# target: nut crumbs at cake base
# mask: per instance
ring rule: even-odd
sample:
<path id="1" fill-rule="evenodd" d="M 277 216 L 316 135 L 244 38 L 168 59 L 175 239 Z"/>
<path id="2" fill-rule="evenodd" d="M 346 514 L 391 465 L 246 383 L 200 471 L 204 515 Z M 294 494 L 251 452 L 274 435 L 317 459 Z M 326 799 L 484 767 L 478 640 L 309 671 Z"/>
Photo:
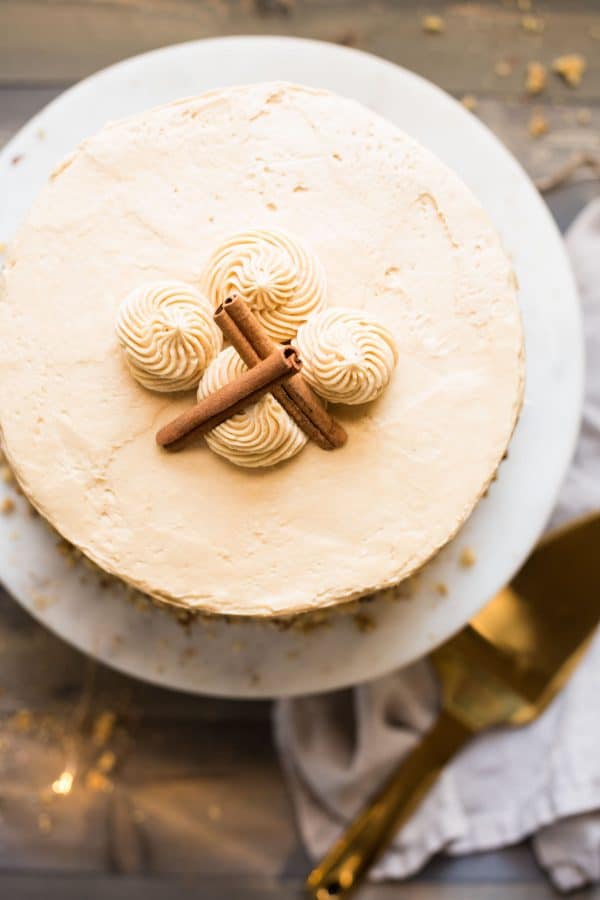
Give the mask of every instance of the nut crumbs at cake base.
<path id="1" fill-rule="evenodd" d="M 376 628 L 376 621 L 370 616 L 363 613 L 357 613 L 354 617 L 354 622 L 358 630 L 363 633 L 368 633 L 372 631 Z"/>

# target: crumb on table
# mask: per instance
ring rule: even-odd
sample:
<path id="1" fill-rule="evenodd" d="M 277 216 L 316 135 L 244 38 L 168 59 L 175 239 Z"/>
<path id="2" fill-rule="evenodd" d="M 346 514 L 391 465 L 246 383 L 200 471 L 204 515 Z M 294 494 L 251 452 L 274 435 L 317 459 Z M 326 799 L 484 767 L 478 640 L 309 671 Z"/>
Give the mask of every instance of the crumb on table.
<path id="1" fill-rule="evenodd" d="M 438 15 L 429 14 L 424 16 L 421 21 L 421 24 L 423 31 L 429 34 L 439 34 L 445 31 L 445 24 L 443 18 Z"/>
<path id="2" fill-rule="evenodd" d="M 512 74 L 513 70 L 513 65 L 507 60 L 503 59 L 498 61 L 497 61 L 494 67 L 494 71 L 497 76 L 503 78 L 508 77 Z"/>
<path id="3" fill-rule="evenodd" d="M 586 61 L 584 57 L 579 54 L 567 54 L 554 59 L 552 65 L 552 70 L 561 77 L 570 87 L 576 87 L 580 84 L 586 68 Z"/>
<path id="4" fill-rule="evenodd" d="M 477 108 L 477 100 L 475 96 L 471 94 L 465 94 L 461 99 L 461 104 L 468 110 L 472 112 Z"/>
<path id="5" fill-rule="evenodd" d="M 529 120 L 528 129 L 530 136 L 534 138 L 537 138 L 549 132 L 549 125 L 547 120 L 540 112 L 534 112 Z"/>
<path id="6" fill-rule="evenodd" d="M 526 90 L 529 95 L 536 95 L 541 93 L 545 89 L 547 82 L 547 70 L 545 65 L 537 61 L 532 61 L 527 64 L 526 82 L 525 83 Z"/>
<path id="7" fill-rule="evenodd" d="M 521 19 L 521 27 L 525 32 L 535 34 L 541 34 L 544 30 L 544 21 L 539 16 L 531 15 L 524 15 Z"/>

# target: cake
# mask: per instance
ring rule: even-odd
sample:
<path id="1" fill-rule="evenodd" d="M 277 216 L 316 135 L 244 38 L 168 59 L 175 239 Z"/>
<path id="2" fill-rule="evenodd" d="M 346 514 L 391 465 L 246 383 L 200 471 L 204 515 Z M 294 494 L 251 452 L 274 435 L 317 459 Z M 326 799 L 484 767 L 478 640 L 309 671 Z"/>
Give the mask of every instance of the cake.
<path id="1" fill-rule="evenodd" d="M 8 250 L 0 294 L 0 422 L 2 446 L 24 493 L 51 525 L 102 569 L 164 603 L 199 612 L 274 618 L 323 609 L 396 585 L 419 568 L 455 535 L 484 493 L 504 456 L 521 407 L 524 375 L 523 337 L 513 271 L 487 215 L 457 176 L 417 142 L 362 105 L 328 92 L 279 82 L 221 89 L 109 124 L 79 146 L 55 171 Z M 302 383 L 322 401 L 321 411 L 346 436 L 327 451 L 281 405 L 291 374 L 283 371 L 243 408 L 177 453 L 157 446 L 156 434 L 193 408 L 213 401 L 225 385 L 257 374 L 215 325 L 213 314 L 232 294 L 238 294 L 282 355 L 298 361 Z"/>

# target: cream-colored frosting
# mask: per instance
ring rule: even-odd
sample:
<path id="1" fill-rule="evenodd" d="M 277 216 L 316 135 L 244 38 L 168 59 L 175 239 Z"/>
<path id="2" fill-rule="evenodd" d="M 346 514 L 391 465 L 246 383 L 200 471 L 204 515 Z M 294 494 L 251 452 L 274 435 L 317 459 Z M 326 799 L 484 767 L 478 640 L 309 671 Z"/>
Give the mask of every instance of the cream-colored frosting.
<path id="1" fill-rule="evenodd" d="M 160 392 L 169 392 L 193 389 L 197 386 L 206 368 L 222 347 L 222 333 L 214 321 L 210 304 L 193 286 L 174 280 L 160 280 L 141 284 L 128 294 L 119 307 L 116 324 L 117 335 L 125 354 L 126 360 L 132 375 L 143 387 Z"/>
<path id="2" fill-rule="evenodd" d="M 271 616 L 324 607 L 392 585 L 416 570 L 457 531 L 485 490 L 505 452 L 521 405 L 524 370 L 522 336 L 513 272 L 487 216 L 461 181 L 424 148 L 360 104 L 326 92 L 279 83 L 223 89 L 114 123 L 83 143 L 45 188 L 7 254 L 0 292 L 0 423 L 4 448 L 22 487 L 41 513 L 70 541 L 101 566 L 146 592 L 182 606 L 233 614 Z M 368 409 L 336 406 L 336 414 L 349 433 L 346 446 L 329 454 L 311 443 L 283 465 L 251 470 L 231 465 L 201 443 L 176 454 L 162 451 L 154 444 L 157 430 L 189 406 L 190 397 L 143 391 L 128 372 L 113 326 L 120 299 L 144 281 L 174 278 L 196 286 L 216 246 L 257 223 L 293 234 L 317 255 L 327 276 L 330 302 L 374 315 L 391 332 L 398 349 L 398 364 L 387 389 Z"/>
<path id="3" fill-rule="evenodd" d="M 292 338 L 311 313 L 322 308 L 326 301 L 326 282 L 325 273 L 318 257 L 299 240 L 280 229 L 255 228 L 248 231 L 232 234 L 216 249 L 207 264 L 203 278 L 205 288 L 215 307 L 234 294 L 239 294 L 245 299 L 271 336 L 279 342 Z"/>
<path id="4" fill-rule="evenodd" d="M 257 402 L 240 413 L 235 415 L 205 435 L 206 442 L 213 451 L 236 465 L 249 468 L 272 466 L 292 457 L 305 446 L 307 438 L 275 398 L 269 393 L 260 398 Z M 234 348 L 230 347 L 222 351 L 205 372 L 198 389 L 198 400 L 203 399 L 239 376 L 247 368 Z"/>
<path id="5" fill-rule="evenodd" d="M 318 394 L 332 402 L 352 405 L 365 403 L 376 399 L 388 385 L 397 362 L 397 353 L 394 339 L 390 331 L 373 316 L 367 313 L 340 307 L 334 307 L 315 314 L 299 329 L 295 342 L 303 363 L 303 375 Z"/>

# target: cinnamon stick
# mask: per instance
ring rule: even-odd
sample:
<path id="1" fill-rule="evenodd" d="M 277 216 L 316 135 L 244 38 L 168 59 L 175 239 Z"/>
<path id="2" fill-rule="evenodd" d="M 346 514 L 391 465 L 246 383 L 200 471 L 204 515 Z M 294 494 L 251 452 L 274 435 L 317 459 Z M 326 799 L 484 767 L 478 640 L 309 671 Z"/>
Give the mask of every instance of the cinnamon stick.
<path id="1" fill-rule="evenodd" d="M 216 309 L 214 315 L 214 319 L 221 330 L 225 338 L 233 345 L 243 361 L 248 368 L 252 368 L 262 359 L 269 355 L 277 346 L 274 342 L 270 342 L 270 346 L 267 352 L 260 355 L 250 341 L 244 334 L 230 315 L 223 302 Z"/>
<path id="2" fill-rule="evenodd" d="M 323 449 L 330 450 L 343 446 L 348 438 L 343 427 L 329 414 L 320 400 L 299 372 L 273 390 L 273 394 L 304 433 Z M 226 337 L 231 342 L 247 365 L 252 367 L 260 359 L 267 357 L 277 345 L 272 340 L 264 328 L 241 297 L 236 295 L 227 300 L 217 308 L 214 318 Z"/>
<path id="3" fill-rule="evenodd" d="M 251 310 L 248 304 L 238 294 L 226 299 L 223 305 L 223 309 L 229 316 L 242 334 L 250 343 L 258 355 L 262 359 L 269 355 L 275 345 L 268 333 Z"/>
<path id="4" fill-rule="evenodd" d="M 260 361 L 261 357 L 235 321 L 231 318 L 223 303 L 215 311 L 214 318 L 228 341 L 233 345 L 244 362 L 249 367 L 253 367 Z M 306 435 L 310 436 L 323 448 L 329 450 L 333 448 L 330 442 L 321 437 L 321 433 L 315 430 L 309 418 L 287 394 L 283 385 L 273 387 L 272 394 Z M 258 343 L 263 353 L 269 353 L 277 346 L 263 329 L 258 334 Z"/>
<path id="5" fill-rule="evenodd" d="M 273 352 L 241 375 L 201 401 L 159 430 L 156 436 L 157 443 L 163 447 L 177 448 L 191 437 L 206 433 L 237 413 L 256 402 L 260 397 L 299 371 L 300 363 L 295 350 L 290 347 L 276 347 Z"/>

